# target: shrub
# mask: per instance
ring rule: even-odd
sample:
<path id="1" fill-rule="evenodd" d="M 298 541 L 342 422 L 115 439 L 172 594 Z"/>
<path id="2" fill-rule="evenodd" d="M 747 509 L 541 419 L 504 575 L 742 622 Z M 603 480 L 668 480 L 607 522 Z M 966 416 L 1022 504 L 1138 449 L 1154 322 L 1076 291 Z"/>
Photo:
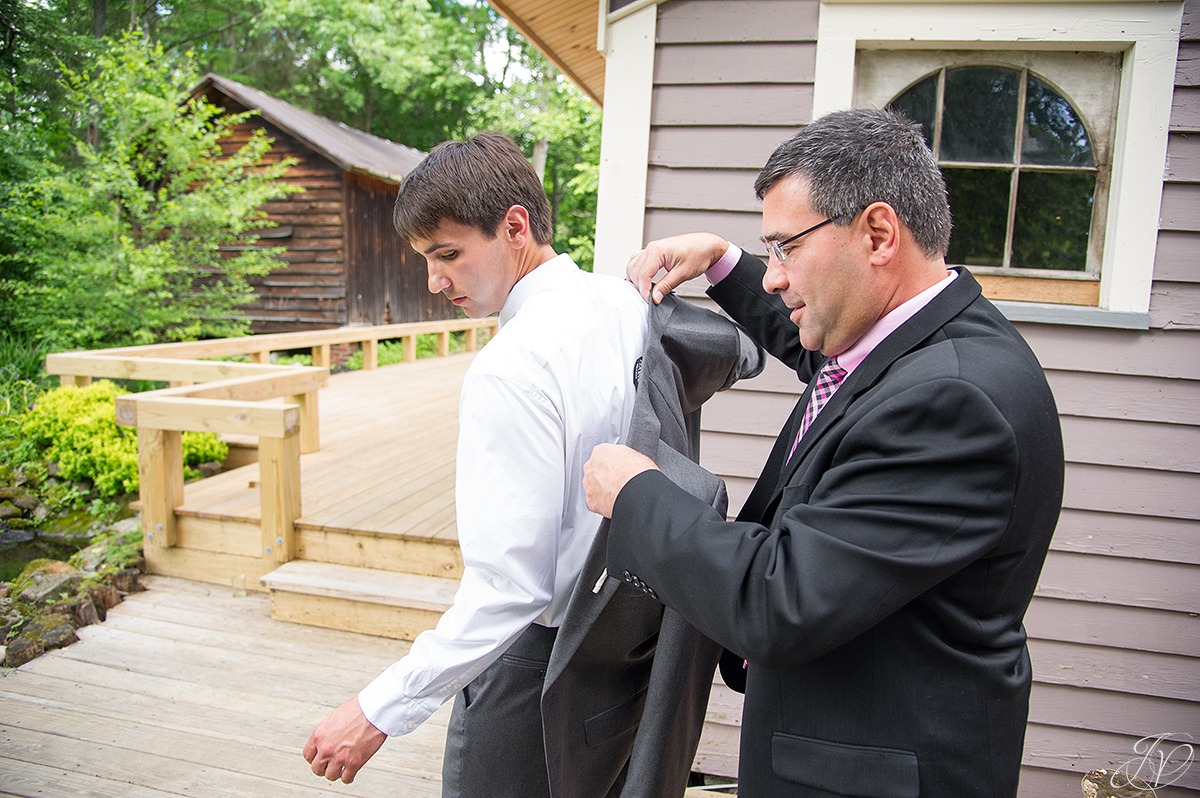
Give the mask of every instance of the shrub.
<path id="1" fill-rule="evenodd" d="M 133 429 L 119 426 L 115 422 L 114 399 L 125 392 L 108 380 L 100 380 L 87 387 L 66 386 L 44 393 L 21 419 L 21 428 L 24 438 L 19 453 L 24 460 L 44 459 L 58 463 L 61 476 L 68 480 L 91 480 L 97 493 L 103 497 L 136 492 L 138 485 L 138 460 L 136 434 Z M 184 464 L 190 467 L 210 460 L 224 460 L 228 448 L 215 433 L 186 432 L 182 435 Z"/>

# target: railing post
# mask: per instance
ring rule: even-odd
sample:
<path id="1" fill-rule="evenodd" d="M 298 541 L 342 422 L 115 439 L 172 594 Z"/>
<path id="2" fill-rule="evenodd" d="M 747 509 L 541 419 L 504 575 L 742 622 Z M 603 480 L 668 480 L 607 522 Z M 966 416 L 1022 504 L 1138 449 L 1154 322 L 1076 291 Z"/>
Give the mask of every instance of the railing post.
<path id="1" fill-rule="evenodd" d="M 477 327 L 471 327 L 465 331 L 465 350 L 468 352 L 475 352 L 477 348 Z"/>
<path id="2" fill-rule="evenodd" d="M 270 350 L 259 350 L 251 353 L 252 362 L 262 365 L 270 365 Z"/>
<path id="3" fill-rule="evenodd" d="M 323 344 L 315 345 L 311 348 L 312 360 L 312 365 L 327 368 L 331 365 L 331 345 L 327 343 Z"/>
<path id="4" fill-rule="evenodd" d="M 369 339 L 361 342 L 362 360 L 362 368 L 365 370 L 373 370 L 377 368 L 378 364 L 378 341 L 374 339 Z"/>
<path id="5" fill-rule="evenodd" d="M 320 451 L 319 413 L 318 408 L 319 402 L 317 390 L 308 393 L 295 395 L 286 398 L 285 401 L 299 405 L 300 411 L 300 453 L 306 453 Z"/>
<path id="6" fill-rule="evenodd" d="M 437 352 L 439 357 L 447 357 L 449 354 L 449 346 L 450 334 L 448 331 L 444 331 L 437 334 Z"/>
<path id="7" fill-rule="evenodd" d="M 146 541 L 160 547 L 176 546 L 177 532 L 175 509 L 183 502 L 183 463 L 181 435 L 179 431 L 151 429 L 138 427 L 137 431 L 139 460 L 139 489 L 143 531 Z"/>
<path id="8" fill-rule="evenodd" d="M 65 386 L 85 387 L 89 386 L 93 379 L 89 376 L 62 374 L 59 378 L 60 386 L 67 387 Z"/>
<path id="9" fill-rule="evenodd" d="M 411 363 L 416 361 L 417 347 L 416 335 L 409 335 L 402 338 L 403 354 L 403 360 L 407 363 Z"/>
<path id="10" fill-rule="evenodd" d="M 300 450 L 299 435 L 290 433 L 281 438 L 259 437 L 261 531 L 261 546 L 263 557 L 283 563 L 295 557 L 295 520 L 299 517 L 301 509 L 300 476 Z"/>

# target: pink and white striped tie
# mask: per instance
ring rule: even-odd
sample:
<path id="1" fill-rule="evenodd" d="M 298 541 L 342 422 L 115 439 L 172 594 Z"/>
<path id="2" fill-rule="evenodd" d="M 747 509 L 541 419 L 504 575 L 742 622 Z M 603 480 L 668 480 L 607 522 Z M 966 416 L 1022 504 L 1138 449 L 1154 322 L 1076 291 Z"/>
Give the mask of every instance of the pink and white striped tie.
<path id="1" fill-rule="evenodd" d="M 789 463 L 796 450 L 800 439 L 811 425 L 820 411 L 836 391 L 849 372 L 838 364 L 836 357 L 831 357 L 823 366 L 818 374 L 816 384 L 804 412 L 799 431 L 788 458 Z"/>

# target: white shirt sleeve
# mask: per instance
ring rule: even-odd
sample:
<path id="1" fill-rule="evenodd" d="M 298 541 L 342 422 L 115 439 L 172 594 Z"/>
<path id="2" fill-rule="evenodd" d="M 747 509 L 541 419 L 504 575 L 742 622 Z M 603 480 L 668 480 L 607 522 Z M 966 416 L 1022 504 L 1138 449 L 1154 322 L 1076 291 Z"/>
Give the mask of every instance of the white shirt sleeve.
<path id="1" fill-rule="evenodd" d="M 565 433 L 560 411 L 544 392 L 485 373 L 466 377 L 461 394 L 459 441 L 457 451 L 456 504 L 458 538 L 464 562 L 463 580 L 452 604 L 434 629 L 418 635 L 408 655 L 391 666 L 359 693 L 359 704 L 369 722 L 389 735 L 401 735 L 416 728 L 454 694 L 497 659 L 528 626 L 542 616 L 553 598 L 565 489 Z"/>

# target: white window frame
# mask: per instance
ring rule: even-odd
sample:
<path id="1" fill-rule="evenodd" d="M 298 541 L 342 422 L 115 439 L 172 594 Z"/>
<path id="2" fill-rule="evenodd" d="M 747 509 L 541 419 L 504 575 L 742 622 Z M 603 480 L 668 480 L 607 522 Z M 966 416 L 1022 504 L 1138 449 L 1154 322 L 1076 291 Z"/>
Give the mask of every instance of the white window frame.
<path id="1" fill-rule="evenodd" d="M 1117 52 L 1123 54 L 1117 112 L 1114 126 L 1112 170 L 1108 196 L 1098 309 L 1019 302 L 998 303 L 1012 319 L 1148 329 L 1150 298 L 1182 8 L 1182 2 L 972 3 L 891 3 L 826 0 L 821 5 L 816 55 L 813 118 L 854 105 L 857 51 L 864 49 L 1028 50 Z"/>

